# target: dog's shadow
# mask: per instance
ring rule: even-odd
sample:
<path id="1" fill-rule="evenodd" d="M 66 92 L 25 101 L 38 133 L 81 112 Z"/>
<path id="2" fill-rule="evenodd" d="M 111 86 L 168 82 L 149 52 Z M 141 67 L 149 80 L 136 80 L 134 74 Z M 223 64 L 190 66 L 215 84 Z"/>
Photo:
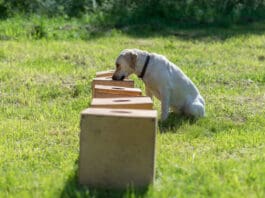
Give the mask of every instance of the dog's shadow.
<path id="1" fill-rule="evenodd" d="M 198 121 L 195 118 L 186 116 L 184 115 L 174 114 L 176 113 L 171 112 L 166 120 L 164 121 L 159 120 L 158 124 L 160 132 L 163 133 L 172 132 L 176 132 L 183 124 L 187 123 L 191 125 L 196 123 Z"/>

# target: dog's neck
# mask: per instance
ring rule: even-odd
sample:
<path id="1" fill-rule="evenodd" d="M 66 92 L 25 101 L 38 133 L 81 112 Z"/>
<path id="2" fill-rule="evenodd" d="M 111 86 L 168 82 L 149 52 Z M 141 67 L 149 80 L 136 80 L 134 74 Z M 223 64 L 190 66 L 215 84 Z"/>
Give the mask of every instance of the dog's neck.
<path id="1" fill-rule="evenodd" d="M 142 51 L 139 53 L 138 54 L 138 55 L 135 68 L 135 74 L 138 76 L 140 76 L 144 68 L 145 62 L 146 64 L 146 59 L 149 54 L 150 57 L 150 54 L 148 52 Z"/>

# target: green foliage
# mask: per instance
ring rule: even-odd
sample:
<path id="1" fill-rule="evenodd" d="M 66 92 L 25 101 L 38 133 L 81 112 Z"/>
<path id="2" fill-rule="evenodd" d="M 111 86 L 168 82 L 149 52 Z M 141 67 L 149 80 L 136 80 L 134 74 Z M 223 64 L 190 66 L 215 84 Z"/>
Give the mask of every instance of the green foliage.
<path id="1" fill-rule="evenodd" d="M 138 0 L 43 0 L 45 1 L 37 0 L 11 0 L 0 0 L 0 17 L 3 18 L 19 13 L 26 14 L 45 15 L 51 17 L 55 16 L 74 17 L 79 17 L 85 14 L 94 15 L 97 20 L 93 21 L 101 25 L 119 27 L 134 24 L 151 24 L 155 26 L 159 23 L 190 25 L 199 24 L 206 24 L 229 25 L 235 23 L 246 23 L 258 20 L 265 19 L 265 0 L 189 0 L 148 0 L 144 1 Z"/>
<path id="2" fill-rule="evenodd" d="M 33 25 L 30 33 L 30 36 L 34 38 L 35 39 L 40 39 L 46 36 L 46 33 L 44 29 L 45 29 L 42 23 L 39 25 Z"/>
<path id="3" fill-rule="evenodd" d="M 91 10 L 93 7 L 92 0 L 43 0 L 45 1 L 39 0 L 22 0 L 24 1 L 18 0 L 1 0 L 0 3 L 0 10 L 1 8 L 6 11 L 0 14 L 4 17 L 7 15 L 11 15 L 16 14 L 19 12 L 25 14 L 36 14 L 50 16 L 58 16 L 63 15 L 74 16 L 78 16 L 81 14 Z"/>
<path id="4" fill-rule="evenodd" d="M 149 0 L 145 1 L 129 0 L 112 0 L 110 1 L 104 1 L 102 9 L 116 21 L 118 25 L 125 25 L 129 23 L 154 23 L 158 20 L 161 20 L 165 22 L 169 22 L 185 24 L 202 24 L 200 23 L 210 24 L 214 23 L 221 24 L 230 24 L 240 22 L 247 22 L 263 18 L 265 18 L 265 0 L 246 0 L 242 1 L 232 0 L 225 1 L 219 0 L 170 0 Z"/>

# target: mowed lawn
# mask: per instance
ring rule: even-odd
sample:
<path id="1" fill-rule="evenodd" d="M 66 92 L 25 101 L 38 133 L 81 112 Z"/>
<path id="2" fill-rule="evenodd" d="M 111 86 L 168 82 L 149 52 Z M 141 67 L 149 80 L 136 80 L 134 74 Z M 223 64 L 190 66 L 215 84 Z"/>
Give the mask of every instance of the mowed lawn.
<path id="1" fill-rule="evenodd" d="M 166 34 L 127 34 L 115 30 L 86 40 L 76 39 L 43 39 L 39 40 L 27 39 L 0 40 L 0 197 L 139 197 L 155 197 L 159 198 L 178 197 L 265 197 L 265 30 L 255 31 L 255 27 L 248 31 L 249 26 L 244 28 L 231 30 L 219 29 L 184 31 L 175 30 Z M 154 185 L 145 190 L 129 189 L 124 191 L 112 190 L 88 189 L 77 184 L 77 177 L 79 149 L 79 131 L 80 112 L 89 106 L 91 99 L 91 81 L 97 71 L 114 69 L 114 60 L 123 48 L 137 48 L 163 54 L 182 69 L 195 83 L 205 99 L 207 116 L 196 122 L 172 115 L 166 123 L 160 123 L 157 138 L 156 177 Z M 144 89 L 142 82 L 133 75 L 137 86 Z M 155 99 L 155 108 L 160 112 L 160 103 Z M 264 24 L 256 24 L 260 26 L 265 27 Z"/>

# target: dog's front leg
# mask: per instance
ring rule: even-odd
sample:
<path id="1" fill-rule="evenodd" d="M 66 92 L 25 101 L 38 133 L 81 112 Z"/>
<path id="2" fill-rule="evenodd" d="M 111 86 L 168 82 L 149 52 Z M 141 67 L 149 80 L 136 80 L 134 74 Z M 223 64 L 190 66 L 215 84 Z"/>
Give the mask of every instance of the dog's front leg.
<path id="1" fill-rule="evenodd" d="M 163 121 L 167 119 L 169 111 L 169 96 L 168 94 L 164 94 L 163 96 L 162 94 L 161 101 L 161 112 L 162 110 L 161 116 L 161 120 Z"/>

